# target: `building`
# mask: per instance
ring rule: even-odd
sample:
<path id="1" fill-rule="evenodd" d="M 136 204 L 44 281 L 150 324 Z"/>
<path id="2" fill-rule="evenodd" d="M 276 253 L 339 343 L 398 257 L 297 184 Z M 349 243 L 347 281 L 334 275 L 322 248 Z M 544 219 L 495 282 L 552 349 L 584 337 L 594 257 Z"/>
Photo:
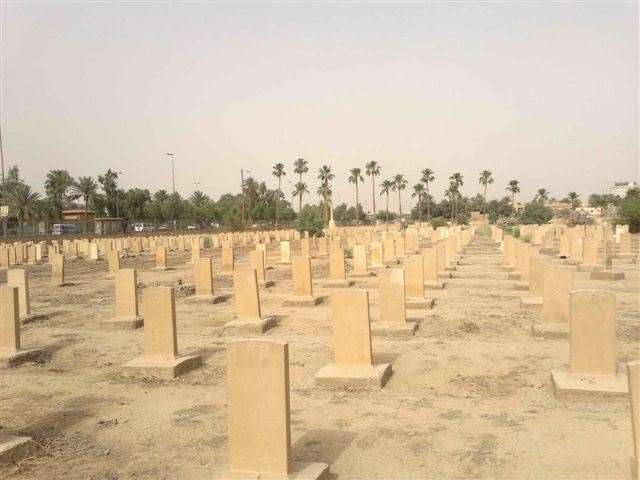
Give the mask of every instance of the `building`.
<path id="1" fill-rule="evenodd" d="M 545 206 L 553 210 L 554 215 L 556 215 L 562 212 L 562 211 L 569 210 L 572 208 L 572 204 L 570 202 L 556 201 L 547 201 L 549 202 L 545 202 Z"/>
<path id="2" fill-rule="evenodd" d="M 62 216 L 63 220 L 67 221 L 72 220 L 82 220 L 93 221 L 95 216 L 95 212 L 91 210 L 87 210 L 86 215 L 84 209 L 68 209 L 62 211 Z"/>
<path id="3" fill-rule="evenodd" d="M 629 190 L 633 188 L 640 188 L 640 185 L 636 182 L 613 182 L 613 184 L 602 188 L 602 195 L 616 195 L 620 197 L 624 198 Z"/>

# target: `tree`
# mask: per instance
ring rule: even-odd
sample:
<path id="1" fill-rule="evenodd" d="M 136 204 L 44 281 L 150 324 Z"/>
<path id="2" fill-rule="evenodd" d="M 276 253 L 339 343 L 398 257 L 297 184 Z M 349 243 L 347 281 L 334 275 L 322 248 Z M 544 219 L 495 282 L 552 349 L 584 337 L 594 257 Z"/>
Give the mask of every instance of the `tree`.
<path id="1" fill-rule="evenodd" d="M 426 192 L 427 208 L 427 219 L 431 218 L 430 217 L 431 211 L 431 197 L 429 193 L 429 184 L 433 182 L 435 178 L 434 172 L 431 169 L 427 168 L 422 171 L 421 183 L 422 181 L 425 185 Z"/>
<path id="2" fill-rule="evenodd" d="M 25 219 L 30 219 L 34 218 L 38 208 L 40 197 L 40 193 L 33 191 L 31 187 L 22 182 L 12 183 L 7 196 L 9 206 L 18 221 L 20 234 L 23 234 L 23 226 Z"/>
<path id="3" fill-rule="evenodd" d="M 629 231 L 632 233 L 638 233 L 640 230 L 640 189 L 636 188 L 633 188 L 628 190 L 627 194 L 622 201 L 619 211 L 620 222 L 629 225 Z"/>
<path id="4" fill-rule="evenodd" d="M 302 209 L 302 196 L 306 193 L 308 193 L 307 185 L 305 183 L 301 182 L 297 182 L 294 189 L 293 194 L 294 199 L 297 196 L 299 200 L 299 208 L 298 212 L 300 213 Z"/>
<path id="5" fill-rule="evenodd" d="M 324 212 L 326 217 L 328 223 L 330 217 L 330 213 L 328 209 L 331 208 L 328 199 L 332 196 L 332 191 L 329 184 L 335 177 L 331 170 L 330 166 L 324 165 L 319 169 L 318 179 L 322 182 L 318 190 L 318 194 L 322 196 L 325 204 Z"/>
<path id="6" fill-rule="evenodd" d="M 449 201 L 451 210 L 450 216 L 452 223 L 455 216 L 455 205 L 456 199 L 459 193 L 458 188 L 454 182 L 450 182 L 449 186 L 444 193 L 444 197 Z"/>
<path id="7" fill-rule="evenodd" d="M 402 218 L 402 212 L 401 191 L 407 188 L 408 182 L 402 174 L 396 174 L 393 179 L 393 188 L 392 186 L 393 191 L 398 191 L 399 210 L 399 214 Z"/>
<path id="8" fill-rule="evenodd" d="M 89 203 L 94 200 L 98 190 L 98 185 L 92 177 L 79 177 L 77 181 L 75 181 L 71 188 L 75 195 L 82 198 L 84 205 L 84 217 L 86 222 Z"/>
<path id="9" fill-rule="evenodd" d="M 358 192 L 358 182 L 363 182 L 363 178 L 361 174 L 361 168 L 352 168 L 350 171 L 350 175 L 348 179 L 349 183 L 355 183 L 356 202 L 356 213 L 359 203 Z M 357 213 L 356 214 L 356 226 L 360 225 L 359 224 L 359 217 Z"/>
<path id="10" fill-rule="evenodd" d="M 388 225 L 389 217 L 389 192 L 393 190 L 394 181 L 390 180 L 384 180 L 380 185 L 381 190 L 379 196 L 386 195 L 386 202 L 385 221 Z"/>
<path id="11" fill-rule="evenodd" d="M 594 207 L 599 207 L 604 208 L 610 205 L 619 206 L 623 200 L 620 196 L 611 194 L 601 194 L 603 195 L 595 194 L 590 194 L 588 201 L 589 206 Z"/>
<path id="12" fill-rule="evenodd" d="M 196 207 L 201 207 L 205 205 L 209 200 L 209 197 L 201 191 L 194 191 L 191 195 L 189 199 L 192 204 Z"/>
<path id="13" fill-rule="evenodd" d="M 330 204 L 328 200 L 332 196 L 332 191 L 330 185 L 324 182 L 319 185 L 316 192 L 323 200 L 323 206 L 322 210 L 323 214 L 323 220 L 326 224 L 330 220 L 329 215 L 328 208 L 330 208 Z"/>
<path id="14" fill-rule="evenodd" d="M 566 196 L 571 204 L 571 208 L 574 210 L 580 205 L 579 194 L 573 191 Z"/>
<path id="15" fill-rule="evenodd" d="M 548 222 L 553 216 L 553 211 L 540 202 L 529 202 L 520 213 L 519 218 L 520 223 L 525 224 L 543 224 Z"/>
<path id="16" fill-rule="evenodd" d="M 511 192 L 512 203 L 514 209 L 516 208 L 515 199 L 515 195 L 520 192 L 519 181 L 514 179 L 514 180 L 509 181 L 508 185 L 506 188 L 507 191 Z"/>
<path id="17" fill-rule="evenodd" d="M 114 217 L 117 215 L 117 205 L 118 187 L 117 183 L 118 179 L 118 173 L 109 169 L 102 175 L 98 175 L 98 181 L 101 186 L 104 193 L 105 201 L 105 207 L 109 216 Z"/>
<path id="18" fill-rule="evenodd" d="M 451 201 L 452 203 L 452 211 L 451 218 L 452 222 L 454 221 L 455 213 L 457 205 L 458 199 L 461 195 L 461 190 L 460 190 L 464 183 L 464 180 L 462 174 L 458 172 L 456 172 L 449 177 L 450 184 L 450 188 L 452 191 Z"/>
<path id="19" fill-rule="evenodd" d="M 487 199 L 487 191 L 488 185 L 494 183 L 494 179 L 491 171 L 487 170 L 483 170 L 480 174 L 479 178 L 479 182 L 484 188 L 484 213 L 486 213 Z"/>
<path id="20" fill-rule="evenodd" d="M 544 188 L 540 188 L 534 197 L 534 201 L 537 201 L 543 204 L 547 201 L 549 200 L 549 192 Z"/>
<path id="21" fill-rule="evenodd" d="M 60 219 L 62 216 L 62 212 L 70 198 L 67 193 L 74 184 L 74 180 L 69 174 L 67 170 L 54 169 L 47 174 L 44 185 L 47 196 L 52 205 L 55 217 Z"/>
<path id="22" fill-rule="evenodd" d="M 299 183 L 302 183 L 302 176 L 303 174 L 308 172 L 308 162 L 302 158 L 298 158 L 294 163 L 295 168 L 294 169 L 294 173 L 299 174 Z"/>
<path id="23" fill-rule="evenodd" d="M 372 193 L 372 205 L 374 217 L 376 216 L 375 189 L 375 177 L 380 175 L 381 169 L 376 161 L 370 161 L 365 165 L 365 169 L 366 175 L 371 177 Z"/>
<path id="24" fill-rule="evenodd" d="M 422 201 L 426 193 L 425 187 L 422 183 L 418 183 L 413 186 L 412 198 L 417 197 L 418 201 L 418 219 L 419 225 L 421 224 L 422 214 Z"/>
<path id="25" fill-rule="evenodd" d="M 308 231 L 310 235 L 317 235 L 321 233 L 324 225 L 322 218 L 322 210 L 320 206 L 312 205 L 305 205 L 301 212 L 299 213 L 297 222 L 299 231 Z"/>
<path id="26" fill-rule="evenodd" d="M 272 175 L 278 178 L 278 192 L 282 193 L 281 186 L 281 181 L 283 176 L 286 176 L 285 167 L 283 163 L 277 163 L 273 168 Z M 279 201 L 276 201 L 276 213 L 275 224 L 276 228 L 278 227 L 279 217 Z"/>

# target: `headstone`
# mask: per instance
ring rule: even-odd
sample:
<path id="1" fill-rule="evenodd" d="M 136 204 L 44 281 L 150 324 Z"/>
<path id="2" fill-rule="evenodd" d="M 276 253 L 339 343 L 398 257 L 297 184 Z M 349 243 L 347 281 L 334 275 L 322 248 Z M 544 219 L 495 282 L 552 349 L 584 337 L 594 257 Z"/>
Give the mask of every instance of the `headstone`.
<path id="1" fill-rule="evenodd" d="M 379 321 L 372 323 L 371 330 L 373 334 L 377 336 L 404 337 L 412 336 L 415 332 L 418 326 L 417 322 L 407 322 L 406 311 L 406 305 L 405 276 L 403 268 L 389 268 L 380 272 L 379 281 Z"/>
<path id="2" fill-rule="evenodd" d="M 284 306 L 293 306 L 297 307 L 310 306 L 315 306 L 322 302 L 323 297 L 313 295 L 311 267 L 311 262 L 309 256 L 296 256 L 293 260 L 292 269 L 293 295 L 284 301 Z"/>
<path id="3" fill-rule="evenodd" d="M 213 259 L 209 257 L 202 257 L 197 259 L 194 268 L 195 295 L 188 297 L 190 301 L 201 301 L 213 303 L 218 303 L 226 297 L 214 294 L 213 275 Z"/>
<path id="4" fill-rule="evenodd" d="M 433 248 L 426 248 L 421 251 L 424 263 L 423 266 L 424 283 L 425 289 L 443 289 L 445 284 L 439 278 L 438 271 L 439 273 L 437 251 Z"/>
<path id="5" fill-rule="evenodd" d="M 120 258 L 119 254 L 117 250 L 110 250 L 107 255 L 108 263 L 108 276 L 115 276 L 117 272 L 120 268 Z"/>
<path id="6" fill-rule="evenodd" d="M 569 369 L 552 369 L 551 373 L 555 394 L 559 396 L 578 395 L 583 396 L 589 394 L 613 396 L 625 396 L 628 392 L 627 377 L 622 369 L 618 372 L 616 353 L 616 302 L 614 294 L 602 291 L 572 291 L 571 296 L 570 346 Z"/>
<path id="7" fill-rule="evenodd" d="M 250 335 L 261 334 L 271 328 L 275 327 L 277 323 L 274 317 L 262 317 L 256 270 L 251 268 L 237 269 L 233 274 L 234 292 L 236 312 L 236 320 L 230 322 L 225 325 L 225 333 L 228 335 Z"/>
<path id="8" fill-rule="evenodd" d="M 51 281 L 52 285 L 57 286 L 65 286 L 69 284 L 65 280 L 65 259 L 63 254 L 53 254 L 51 260 L 51 273 L 52 271 Z"/>
<path id="9" fill-rule="evenodd" d="M 262 339 L 240 339 L 227 343 L 228 425 L 229 457 L 229 473 L 224 477 L 235 478 L 294 478 L 314 480 L 326 475 L 329 467 L 325 464 L 294 463 L 291 449 L 289 385 L 289 357 L 288 346 L 286 342 Z"/>
<path id="10" fill-rule="evenodd" d="M 155 265 L 154 269 L 156 270 L 163 271 L 167 270 L 167 246 L 157 246 L 155 252 Z"/>
<path id="11" fill-rule="evenodd" d="M 21 269 L 9 269 L 7 272 L 7 285 L 18 289 L 19 309 L 19 317 L 22 322 L 25 323 L 32 321 L 42 316 L 32 314 L 30 304 L 29 281 L 29 272 Z"/>
<path id="12" fill-rule="evenodd" d="M 155 377 L 165 379 L 172 379 L 201 366 L 203 361 L 199 355 L 178 355 L 176 325 L 174 289 L 169 287 L 146 287 L 144 294 L 144 355 L 124 364 L 123 375 L 139 377 Z"/>
<path id="13" fill-rule="evenodd" d="M 291 255 L 290 242 L 287 240 L 280 242 L 280 250 L 281 258 L 280 263 L 283 264 L 290 264 L 291 262 Z"/>
<path id="14" fill-rule="evenodd" d="M 355 245 L 352 247 L 353 259 L 353 269 L 351 273 L 351 277 L 365 277 L 369 276 L 367 269 L 367 258 L 366 247 L 363 245 Z"/>
<path id="15" fill-rule="evenodd" d="M 425 282 L 424 275 L 424 260 L 422 255 L 409 254 L 405 259 L 406 300 L 406 308 L 413 310 L 417 309 L 432 308 L 434 303 L 433 299 L 426 299 L 424 293 L 424 286 Z"/>
<path id="16" fill-rule="evenodd" d="M 568 335 L 571 312 L 570 293 L 573 288 L 574 278 L 574 270 L 572 267 L 563 265 L 551 265 L 544 268 L 543 277 L 543 294 L 542 321 L 539 325 L 533 324 L 533 334 L 547 337 L 565 337 Z"/>
<path id="17" fill-rule="evenodd" d="M 0 368 L 14 367 L 23 363 L 38 360 L 44 352 L 40 349 L 35 349 L 25 350 L 21 349 L 18 289 L 17 287 L 1 285 L 0 288 Z"/>
<path id="18" fill-rule="evenodd" d="M 369 303 L 369 297 L 367 292 L 362 290 L 343 290 L 333 295 L 331 299 L 334 345 L 334 363 L 325 366 L 316 376 L 316 384 L 326 386 L 342 388 L 357 386 L 366 386 L 383 387 L 392 373 L 391 364 L 374 364 L 372 354 Z"/>
<path id="19" fill-rule="evenodd" d="M 112 329 L 135 329 L 143 326 L 143 319 L 139 314 L 137 291 L 137 276 L 135 268 L 119 269 L 115 276 L 115 317 L 104 321 L 100 324 L 105 328 Z"/>

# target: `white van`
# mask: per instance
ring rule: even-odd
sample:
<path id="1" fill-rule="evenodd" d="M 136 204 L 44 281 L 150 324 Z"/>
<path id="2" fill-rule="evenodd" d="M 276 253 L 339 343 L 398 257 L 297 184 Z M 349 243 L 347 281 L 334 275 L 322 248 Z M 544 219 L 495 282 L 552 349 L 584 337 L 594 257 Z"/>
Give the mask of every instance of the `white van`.
<path id="1" fill-rule="evenodd" d="M 77 234 L 81 232 L 78 226 L 74 224 L 53 224 L 51 234 L 54 235 L 58 235 Z"/>

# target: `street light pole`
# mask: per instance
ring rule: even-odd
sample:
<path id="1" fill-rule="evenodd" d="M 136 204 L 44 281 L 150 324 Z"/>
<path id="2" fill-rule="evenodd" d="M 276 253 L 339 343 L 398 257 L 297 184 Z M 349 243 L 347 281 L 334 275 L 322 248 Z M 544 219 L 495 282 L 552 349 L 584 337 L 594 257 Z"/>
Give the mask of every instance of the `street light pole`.
<path id="1" fill-rule="evenodd" d="M 166 153 L 166 155 L 171 157 L 171 169 L 172 189 L 172 194 L 175 194 L 175 180 L 174 159 L 174 154 L 172 153 Z M 172 220 L 173 221 L 174 233 L 176 230 L 176 220 L 174 217 Z"/>
<path id="2" fill-rule="evenodd" d="M 6 200 L 5 183 L 4 157 L 3 153 L 2 134 L 2 122 L 0 116 L 0 156 L 2 189 L 2 201 L 3 205 L 8 205 Z M 3 216 L 3 235 L 6 239 L 7 235 L 7 216 Z"/>
<path id="3" fill-rule="evenodd" d="M 119 209 L 119 190 L 117 186 L 116 187 L 116 217 L 120 223 L 120 224 L 123 222 L 120 222 Z M 123 172 L 119 171 L 118 170 L 117 175 L 123 175 Z"/>
<path id="4" fill-rule="evenodd" d="M 245 204 L 244 183 L 244 171 L 245 170 L 241 169 L 241 187 L 242 203 L 241 218 L 243 223 L 244 223 L 245 211 Z"/>
<path id="5" fill-rule="evenodd" d="M 172 180 L 172 193 L 175 193 L 175 179 L 174 160 L 174 154 L 172 153 L 166 153 L 166 155 L 171 157 Z"/>

